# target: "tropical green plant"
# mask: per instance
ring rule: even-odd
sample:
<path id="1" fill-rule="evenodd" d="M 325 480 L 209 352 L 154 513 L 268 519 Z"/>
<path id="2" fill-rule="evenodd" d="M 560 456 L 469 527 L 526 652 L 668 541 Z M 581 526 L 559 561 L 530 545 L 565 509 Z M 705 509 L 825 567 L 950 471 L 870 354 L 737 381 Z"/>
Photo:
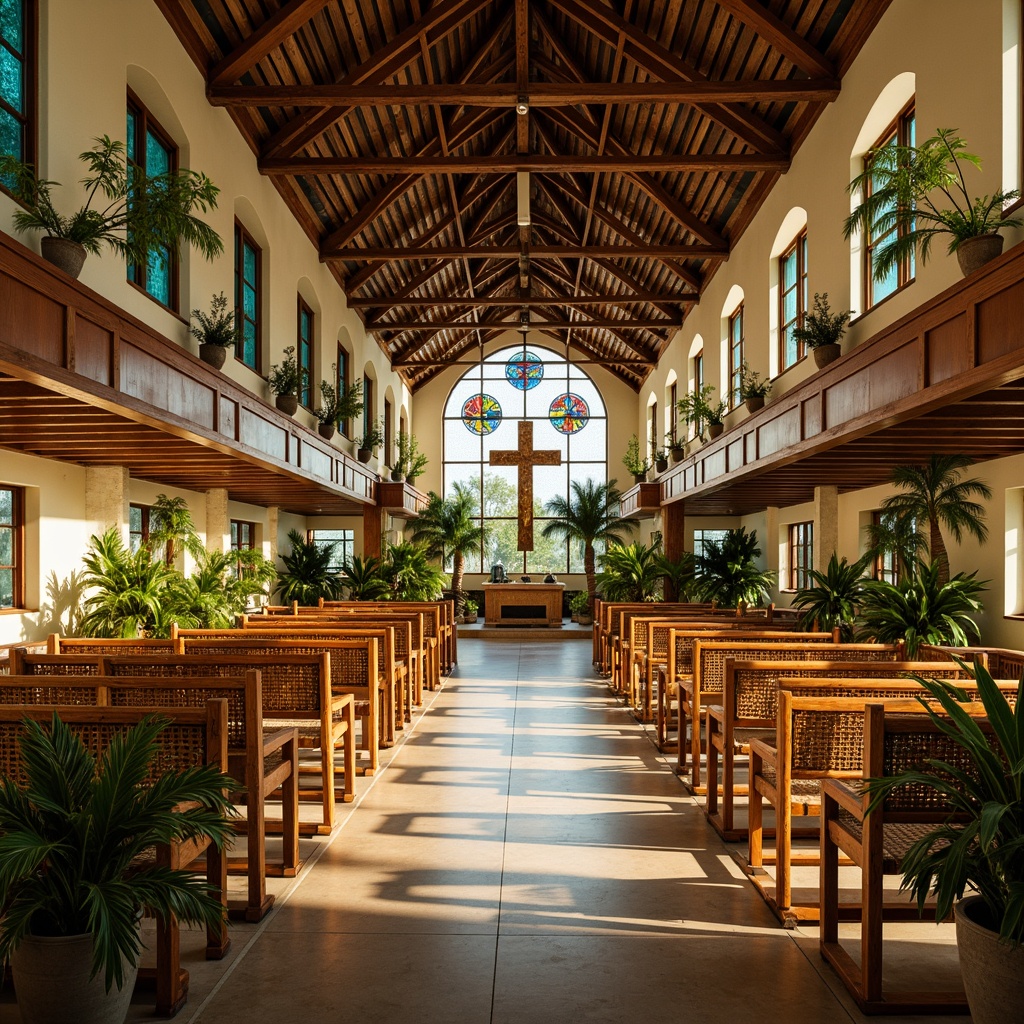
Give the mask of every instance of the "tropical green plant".
<path id="1" fill-rule="evenodd" d="M 814 294 L 812 311 L 804 313 L 802 324 L 793 329 L 793 337 L 810 350 L 833 344 L 839 344 L 846 331 L 846 325 L 851 315 L 850 310 L 833 313 L 828 302 L 828 292 Z"/>
<path id="2" fill-rule="evenodd" d="M 644 477 L 650 468 L 650 462 L 642 456 L 640 442 L 637 435 L 633 434 L 628 441 L 625 453 L 622 459 L 623 464 L 630 473 L 636 477 Z"/>
<path id="3" fill-rule="evenodd" d="M 235 617 L 245 611 L 254 597 L 264 598 L 278 575 L 274 563 L 255 550 L 215 552 L 203 551 L 193 572 L 187 577 L 177 573 L 169 584 L 162 617 L 184 628 L 228 628 L 234 625 Z"/>
<path id="4" fill-rule="evenodd" d="M 609 543 L 607 550 L 598 557 L 603 570 L 596 576 L 596 585 L 605 598 L 612 601 L 626 601 L 630 602 L 653 601 L 659 598 L 662 584 L 663 572 L 657 545 L 646 545 L 642 542 L 633 542 L 628 545 Z"/>
<path id="5" fill-rule="evenodd" d="M 683 552 L 678 560 L 673 560 L 664 555 L 659 555 L 659 568 L 665 578 L 670 584 L 675 596 L 675 600 L 682 601 L 689 601 L 692 594 L 695 582 L 695 558 L 691 552 Z"/>
<path id="6" fill-rule="evenodd" d="M 377 448 L 383 445 L 385 440 L 382 417 L 370 422 L 366 426 L 359 446 L 363 449 L 372 450 Z"/>
<path id="7" fill-rule="evenodd" d="M 320 599 L 331 600 L 340 600 L 343 592 L 343 579 L 332 567 L 335 543 L 317 543 L 311 538 L 307 539 L 297 530 L 293 529 L 287 534 L 292 546 L 289 553 L 281 556 L 286 570 L 279 573 L 276 591 L 284 603 L 289 604 L 295 600 L 301 605 L 317 605 Z"/>
<path id="8" fill-rule="evenodd" d="M 348 591 L 350 599 L 372 601 L 386 598 L 389 594 L 389 588 L 383 577 L 380 560 L 371 556 L 364 558 L 355 555 L 341 568 L 341 580 Z"/>
<path id="9" fill-rule="evenodd" d="M 677 436 L 673 437 L 672 431 L 667 431 L 665 437 L 667 450 L 674 456 L 678 458 L 684 456 L 686 449 L 686 442 L 684 438 Z"/>
<path id="10" fill-rule="evenodd" d="M 905 526 L 927 527 L 931 560 L 940 566 L 939 581 L 945 583 L 949 578 L 948 556 L 940 526 L 945 526 L 959 545 L 966 531 L 982 543 L 988 538 L 984 506 L 972 500 L 973 495 L 988 500 L 992 497 L 991 489 L 979 479 L 961 479 L 964 470 L 974 464 L 969 456 L 961 454 L 933 454 L 924 466 L 894 466 L 891 481 L 903 491 L 883 500 L 881 508 Z"/>
<path id="11" fill-rule="evenodd" d="M 393 599 L 400 601 L 427 601 L 439 599 L 445 582 L 445 575 L 429 562 L 430 555 L 425 545 L 411 542 L 389 545 L 381 569 L 382 575 Z"/>
<path id="12" fill-rule="evenodd" d="M 403 470 L 410 481 L 419 476 L 423 471 L 428 463 L 427 456 L 420 451 L 417 439 L 414 435 L 403 430 L 399 432 L 397 444 L 397 457 L 396 468 Z"/>
<path id="13" fill-rule="evenodd" d="M 166 635 L 167 621 L 164 608 L 168 588 L 178 574 L 166 565 L 162 559 L 155 559 L 148 547 L 144 546 L 134 553 L 128 548 L 117 529 L 112 526 L 102 534 L 90 537 L 90 546 L 83 559 L 84 569 L 82 582 L 90 591 L 84 602 L 85 613 L 79 625 L 84 636 L 129 638 Z"/>
<path id="14" fill-rule="evenodd" d="M 165 922 L 173 915 L 182 923 L 219 927 L 225 910 L 200 878 L 188 871 L 170 868 L 143 856 L 153 845 L 208 836 L 220 849 L 233 832 L 227 816 L 232 810 L 225 793 L 236 784 L 211 765 L 176 771 L 156 771 L 157 737 L 166 723 L 151 716 L 111 742 L 98 762 L 55 712 L 48 730 L 28 719 L 19 745 L 26 778 L 23 789 L 7 776 L 0 777 L 0 907 L 0 962 L 6 962 L 25 936 L 94 935 L 93 975 L 103 971 L 107 990 L 123 985 L 123 960 L 137 961 L 140 951 L 137 921 L 144 908 Z"/>
<path id="15" fill-rule="evenodd" d="M 868 540 L 868 554 L 875 559 L 890 555 L 895 558 L 901 576 L 911 573 L 921 552 L 927 548 L 927 542 L 920 530 L 917 520 L 912 516 L 900 516 L 892 512 L 882 512 L 878 518 L 878 522 L 872 522 L 866 528 Z"/>
<path id="16" fill-rule="evenodd" d="M 571 594 L 568 601 L 570 611 L 574 614 L 585 613 L 589 612 L 591 605 L 591 601 L 590 597 L 586 591 L 576 591 Z"/>
<path id="17" fill-rule="evenodd" d="M 804 630 L 823 630 L 830 631 L 839 627 L 841 642 L 852 642 L 854 633 L 854 623 L 866 580 L 866 574 L 872 559 L 871 555 L 866 555 L 852 564 L 844 557 L 840 560 L 834 551 L 824 572 L 810 569 L 807 574 L 814 583 L 797 591 L 792 606 L 805 610 L 799 627 Z"/>
<path id="18" fill-rule="evenodd" d="M 770 590 L 776 583 L 774 573 L 759 569 L 755 561 L 761 554 L 755 530 L 747 533 L 745 527 L 727 531 L 722 540 L 706 540 L 701 554 L 695 560 L 696 577 L 693 590 L 696 597 L 703 601 L 713 601 L 722 606 L 735 608 L 741 605 L 757 605 L 770 598 Z"/>
<path id="19" fill-rule="evenodd" d="M 179 550 L 184 549 L 195 559 L 200 559 L 205 553 L 205 548 L 197 531 L 186 501 L 180 497 L 171 498 L 161 492 L 150 508 L 150 522 L 148 544 L 154 552 L 164 549 L 166 563 L 170 566 L 174 564 Z"/>
<path id="20" fill-rule="evenodd" d="M 464 615 L 474 618 L 478 615 L 479 606 L 477 602 L 471 598 L 467 597 L 464 602 Z"/>
<path id="21" fill-rule="evenodd" d="M 296 356 L 296 349 L 294 345 L 284 347 L 282 363 L 273 365 L 267 379 L 271 392 L 275 395 L 297 395 L 306 388 L 308 380 L 308 369 L 299 366 Z"/>
<path id="22" fill-rule="evenodd" d="M 843 225 L 846 238 L 859 231 L 867 237 L 890 239 L 873 249 L 872 262 L 875 280 L 884 280 L 894 267 L 911 259 L 917 252 L 922 264 L 928 260 L 932 240 L 939 236 L 949 236 L 947 252 L 951 254 L 967 239 L 1021 225 L 1021 218 L 1003 217 L 1004 208 L 1019 197 L 1019 190 L 1000 190 L 991 195 L 972 198 L 968 191 L 962 161 L 981 169 L 979 156 L 966 152 L 966 142 L 952 129 L 938 129 L 935 134 L 918 145 L 887 144 L 874 152 L 864 171 L 852 180 L 847 191 L 862 198 Z"/>
<path id="23" fill-rule="evenodd" d="M 741 366 L 741 376 L 739 390 L 740 399 L 745 401 L 749 399 L 766 398 L 772 389 L 771 380 L 763 379 L 759 373 L 751 368 L 745 359 Z"/>
<path id="24" fill-rule="evenodd" d="M 106 243 L 130 264 L 145 265 L 155 259 L 163 262 L 165 252 L 176 252 L 181 241 L 195 247 L 209 261 L 223 253 L 223 243 L 218 233 L 192 213 L 216 209 L 219 190 L 204 174 L 186 169 L 148 176 L 128 161 L 124 144 L 105 135 L 94 139 L 95 146 L 78 157 L 88 169 L 81 183 L 86 188 L 86 204 L 69 216 L 59 214 L 52 203 L 52 188 L 60 183 L 38 178 L 34 169 L 9 155 L 0 157 L 0 179 L 23 207 L 13 213 L 14 227 L 19 232 L 36 230 L 81 244 L 87 251 L 99 255 Z M 100 210 L 92 205 L 100 195 L 108 202 Z"/>
<path id="25" fill-rule="evenodd" d="M 224 348 L 233 347 L 240 338 L 241 333 L 235 321 L 235 313 L 233 308 L 228 309 L 228 301 L 223 291 L 214 295 L 211 302 L 211 312 L 207 313 L 197 308 L 191 311 L 192 324 L 189 329 L 192 336 L 201 344 L 217 345 Z"/>
<path id="26" fill-rule="evenodd" d="M 965 773 L 940 760 L 929 760 L 926 767 L 885 778 L 867 780 L 864 785 L 871 798 L 869 814 L 894 791 L 907 786 L 925 787 L 936 792 L 950 813 L 946 821 L 915 841 L 902 861 L 902 887 L 911 891 L 922 911 L 928 898 L 935 895 L 937 921 L 949 917 L 953 904 L 970 889 L 982 896 L 993 930 L 1014 948 L 1024 943 L 1024 679 L 1019 683 L 1013 708 L 982 664 L 975 667 L 976 684 L 993 734 L 991 739 L 960 705 L 961 696 L 952 682 L 919 679 L 928 696 L 919 698 L 932 721 L 952 742 L 970 754 L 977 770 Z"/>
<path id="27" fill-rule="evenodd" d="M 432 490 L 429 494 L 427 505 L 413 523 L 412 540 L 424 544 L 427 556 L 440 559 L 442 567 L 451 559 L 451 587 L 456 604 L 456 614 L 462 614 L 464 598 L 462 588 L 466 555 L 478 550 L 484 536 L 484 529 L 477 518 L 479 511 L 477 494 L 470 486 L 457 481 L 450 497 L 444 498 Z"/>
<path id="28" fill-rule="evenodd" d="M 711 397 L 716 390 L 713 384 L 705 383 L 699 389 L 689 392 L 677 402 L 677 407 L 685 422 L 693 426 L 696 435 L 702 439 L 705 435 L 705 428 L 710 425 L 721 425 L 727 412 L 725 401 L 712 402 Z"/>
<path id="29" fill-rule="evenodd" d="M 615 478 L 605 482 L 588 478 L 582 481 L 572 481 L 569 497 L 555 496 L 545 504 L 545 513 L 553 518 L 541 530 L 543 537 L 563 539 L 582 553 L 587 585 L 587 602 L 591 608 L 597 593 L 596 572 L 596 544 L 624 544 L 626 534 L 633 534 L 640 524 L 635 518 L 621 516 L 621 495 L 617 488 Z"/>
<path id="30" fill-rule="evenodd" d="M 913 574 L 895 584 L 880 580 L 865 581 L 860 607 L 860 626 L 857 632 L 858 637 L 883 643 L 905 642 L 907 657 L 914 660 L 921 643 L 960 646 L 966 646 L 980 638 L 980 632 L 973 616 L 982 610 L 982 605 L 978 597 L 986 588 L 986 582 L 976 580 L 976 572 L 968 574 L 959 573 L 944 583 L 940 578 L 940 565 L 934 562 L 930 564 L 918 559 Z"/>

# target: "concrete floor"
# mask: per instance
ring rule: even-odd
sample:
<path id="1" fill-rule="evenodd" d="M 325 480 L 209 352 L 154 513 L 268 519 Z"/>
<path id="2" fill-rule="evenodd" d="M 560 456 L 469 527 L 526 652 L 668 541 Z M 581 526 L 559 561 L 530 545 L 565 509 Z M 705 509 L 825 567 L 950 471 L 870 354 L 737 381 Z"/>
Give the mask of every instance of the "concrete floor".
<path id="1" fill-rule="evenodd" d="M 214 964 L 203 961 L 197 935 L 183 934 L 183 961 L 192 973 L 189 1003 L 176 1020 L 229 1024 L 257 1021 L 525 1024 L 739 1021 L 827 1024 L 865 1020 L 818 955 L 816 926 L 784 931 L 734 861 L 733 852 L 705 823 L 701 811 L 637 724 L 593 673 L 589 644 L 460 639 L 458 668 L 396 747 L 387 752 L 385 770 L 362 783 L 357 805 L 346 805 L 333 837 L 302 841 L 309 864 L 296 880 L 270 880 L 278 904 L 260 925 L 235 925 L 229 959 Z M 914 924 L 888 971 L 898 982 L 915 959 L 930 972 L 957 972 L 956 955 L 945 926 Z M 151 1020 L 151 1003 L 137 995 L 129 1021 Z M 0 997 L 0 1021 L 19 1021 L 9 993 Z"/>

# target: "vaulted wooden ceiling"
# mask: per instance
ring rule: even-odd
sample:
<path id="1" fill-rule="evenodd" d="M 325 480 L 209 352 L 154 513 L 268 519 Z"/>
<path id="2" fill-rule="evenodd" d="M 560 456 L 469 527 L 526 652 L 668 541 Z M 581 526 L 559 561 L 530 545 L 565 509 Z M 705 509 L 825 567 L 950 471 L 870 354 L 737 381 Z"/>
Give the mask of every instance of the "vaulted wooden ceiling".
<path id="1" fill-rule="evenodd" d="M 517 328 L 525 314 L 577 360 L 603 363 L 637 390 L 825 106 L 838 95 L 843 75 L 890 0 L 315 0 L 155 0 L 207 80 L 210 104 L 226 107 L 279 190 L 394 366 L 414 388 L 504 330 Z M 529 204 L 519 198 L 520 181 L 529 188 Z M 528 204 L 530 224 L 517 223 Z"/>

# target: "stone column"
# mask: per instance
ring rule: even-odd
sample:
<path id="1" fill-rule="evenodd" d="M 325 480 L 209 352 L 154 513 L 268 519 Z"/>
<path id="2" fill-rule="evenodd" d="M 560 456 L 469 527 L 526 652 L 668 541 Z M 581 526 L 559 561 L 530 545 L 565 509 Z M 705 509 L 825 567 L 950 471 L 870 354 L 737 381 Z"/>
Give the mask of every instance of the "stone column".
<path id="1" fill-rule="evenodd" d="M 264 556 L 271 560 L 276 560 L 278 552 L 279 509 L 275 507 L 266 508 L 267 516 L 266 530 L 262 545 Z"/>
<path id="2" fill-rule="evenodd" d="M 95 532 L 101 533 L 111 526 L 117 527 L 126 545 L 129 538 L 129 489 L 130 475 L 127 467 L 119 466 L 98 465 L 86 467 L 85 494 L 85 509 L 86 519 L 95 525 Z"/>
<path id="3" fill-rule="evenodd" d="M 206 491 L 206 534 L 205 545 L 208 551 L 224 552 L 230 549 L 230 522 L 228 510 L 228 490 L 221 488 L 215 488 Z"/>
<path id="4" fill-rule="evenodd" d="M 818 571 L 824 571 L 833 552 L 838 552 L 838 490 L 836 486 L 816 486 L 814 492 L 813 568 Z"/>
<path id="5" fill-rule="evenodd" d="M 764 517 L 765 534 L 761 546 L 765 557 L 767 570 L 778 574 L 780 561 L 779 554 L 779 508 L 775 506 L 769 506 L 765 508 Z M 778 585 L 781 587 L 781 580 Z"/>

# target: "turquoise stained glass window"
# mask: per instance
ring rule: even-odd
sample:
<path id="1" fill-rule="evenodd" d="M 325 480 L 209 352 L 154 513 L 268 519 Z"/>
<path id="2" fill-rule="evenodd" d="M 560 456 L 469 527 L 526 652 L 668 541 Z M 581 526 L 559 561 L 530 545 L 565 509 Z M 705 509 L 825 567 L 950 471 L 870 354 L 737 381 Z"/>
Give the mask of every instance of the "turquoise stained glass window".
<path id="1" fill-rule="evenodd" d="M 313 312 L 300 297 L 299 300 L 297 350 L 297 360 L 300 371 L 304 371 L 299 393 L 300 402 L 304 407 L 311 408 L 311 391 L 313 340 Z"/>
<path id="2" fill-rule="evenodd" d="M 29 0 L 0 0 L 0 154 L 10 154 L 23 161 L 32 162 L 34 156 L 30 142 L 32 124 L 30 110 L 32 62 Z"/>
<path id="3" fill-rule="evenodd" d="M 235 292 L 236 322 L 241 326 L 241 336 L 236 347 L 236 355 L 246 365 L 259 372 L 260 368 L 260 326 L 261 322 L 260 277 L 261 252 L 259 248 L 241 225 L 236 222 L 235 229 Z"/>
<path id="4" fill-rule="evenodd" d="M 126 118 L 126 145 L 130 169 L 151 178 L 176 171 L 177 150 L 141 104 L 132 98 L 128 104 Z M 145 266 L 129 264 L 127 276 L 163 305 L 173 308 L 176 304 L 176 254 L 166 247 L 161 246 L 150 251 Z"/>

